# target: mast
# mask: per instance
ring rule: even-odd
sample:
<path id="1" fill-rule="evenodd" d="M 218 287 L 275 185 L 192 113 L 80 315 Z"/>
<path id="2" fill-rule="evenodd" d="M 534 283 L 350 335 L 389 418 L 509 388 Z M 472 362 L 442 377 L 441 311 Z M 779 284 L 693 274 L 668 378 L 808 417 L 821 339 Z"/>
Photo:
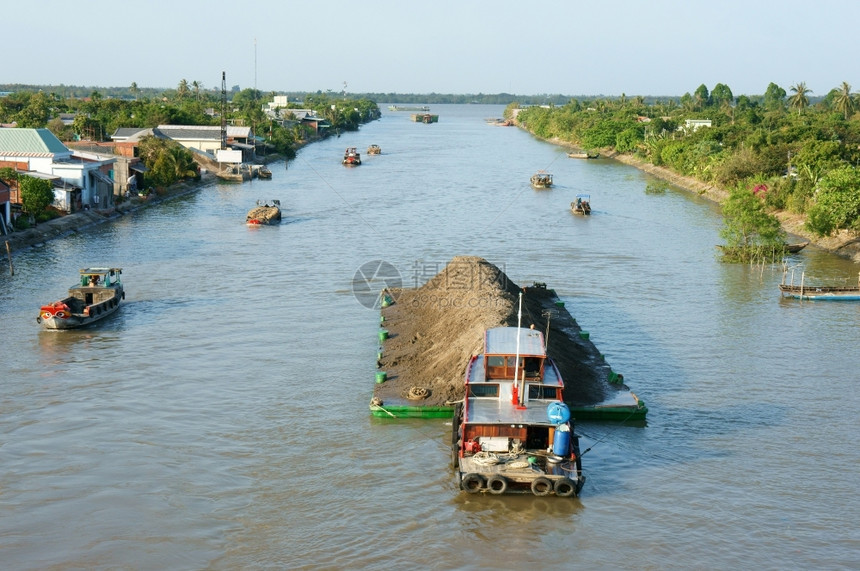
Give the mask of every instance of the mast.
<path id="1" fill-rule="evenodd" d="M 524 402 L 524 397 L 523 393 L 524 389 L 524 371 L 522 378 L 522 384 L 519 378 L 520 344 L 522 309 L 522 293 L 520 290 L 518 301 L 518 317 L 516 337 L 515 379 L 514 380 L 514 386 L 519 388 L 516 406 L 522 407 Z"/>
<path id="2" fill-rule="evenodd" d="M 221 138 L 221 149 L 226 150 L 227 133 L 226 124 L 226 73 L 222 70 L 221 104 L 221 130 L 220 134 Z"/>

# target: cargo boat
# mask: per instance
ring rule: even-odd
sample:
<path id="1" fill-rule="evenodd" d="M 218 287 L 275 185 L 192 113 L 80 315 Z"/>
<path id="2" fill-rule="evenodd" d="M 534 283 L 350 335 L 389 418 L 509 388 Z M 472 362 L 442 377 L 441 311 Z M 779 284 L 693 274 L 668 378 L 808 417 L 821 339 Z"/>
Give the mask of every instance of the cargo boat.
<path id="1" fill-rule="evenodd" d="M 93 268 L 80 269 L 80 282 L 68 289 L 68 296 L 58 301 L 42 306 L 36 321 L 46 329 L 61 330 L 80 328 L 101 320 L 117 310 L 125 296 L 120 277 L 122 268 Z"/>

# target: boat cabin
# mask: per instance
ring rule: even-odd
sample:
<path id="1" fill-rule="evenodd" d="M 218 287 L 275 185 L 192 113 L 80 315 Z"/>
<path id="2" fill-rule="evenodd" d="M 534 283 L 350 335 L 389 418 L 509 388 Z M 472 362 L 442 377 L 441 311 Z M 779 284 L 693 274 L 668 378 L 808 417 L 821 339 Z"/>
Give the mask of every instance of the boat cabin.
<path id="1" fill-rule="evenodd" d="M 550 437 L 554 424 L 547 419 L 547 405 L 562 400 L 563 383 L 559 371 L 546 354 L 543 334 L 537 330 L 513 327 L 501 327 L 486 330 L 484 354 L 473 358 L 467 371 L 463 438 L 477 441 L 484 450 L 506 451 L 515 440 L 530 448 L 543 448 Z"/>

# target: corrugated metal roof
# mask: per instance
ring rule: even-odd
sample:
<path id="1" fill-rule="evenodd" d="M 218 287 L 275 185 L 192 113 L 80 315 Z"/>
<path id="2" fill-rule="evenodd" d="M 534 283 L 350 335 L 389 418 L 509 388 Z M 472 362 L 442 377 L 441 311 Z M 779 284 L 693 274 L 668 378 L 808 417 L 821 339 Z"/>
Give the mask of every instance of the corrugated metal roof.
<path id="1" fill-rule="evenodd" d="M 44 128 L 39 129 L 19 128 L 2 128 L 0 132 L 0 154 L 23 156 L 48 156 L 56 154 L 68 155 L 72 152 L 49 130 Z"/>
<path id="2" fill-rule="evenodd" d="M 513 327 L 498 327 L 486 331 L 485 344 L 485 354 L 492 355 L 515 355 L 517 346 L 517 334 L 519 331 L 519 354 L 527 356 L 546 356 L 542 333 L 537 330 Z"/>

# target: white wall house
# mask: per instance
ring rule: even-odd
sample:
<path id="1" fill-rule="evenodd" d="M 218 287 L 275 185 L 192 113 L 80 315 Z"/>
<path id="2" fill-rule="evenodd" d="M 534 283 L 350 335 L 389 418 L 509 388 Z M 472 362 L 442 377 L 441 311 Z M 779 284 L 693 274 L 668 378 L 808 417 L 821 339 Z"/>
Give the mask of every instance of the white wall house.
<path id="1" fill-rule="evenodd" d="M 0 167 L 11 167 L 24 174 L 39 174 L 60 179 L 61 184 L 55 183 L 55 206 L 68 212 L 73 211 L 77 207 L 107 208 L 113 205 L 113 182 L 110 175 L 115 159 L 102 157 L 99 155 L 70 150 L 49 129 L 2 128 L 0 132 Z"/>

